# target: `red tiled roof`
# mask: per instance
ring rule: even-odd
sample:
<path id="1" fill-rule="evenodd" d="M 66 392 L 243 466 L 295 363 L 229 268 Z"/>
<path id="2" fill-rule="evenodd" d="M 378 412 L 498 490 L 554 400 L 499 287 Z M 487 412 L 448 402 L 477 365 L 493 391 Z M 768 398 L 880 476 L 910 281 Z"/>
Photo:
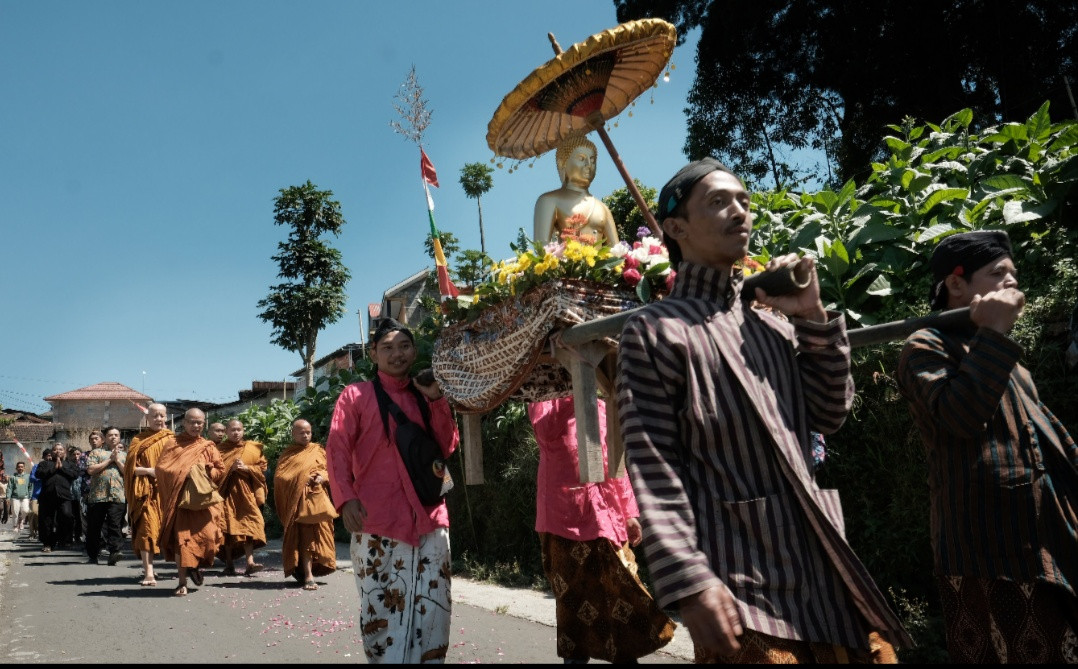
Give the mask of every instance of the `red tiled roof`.
<path id="1" fill-rule="evenodd" d="M 117 382 L 105 382 L 44 398 L 46 402 L 61 400 L 134 400 L 153 401 L 153 398 L 146 395 Z"/>

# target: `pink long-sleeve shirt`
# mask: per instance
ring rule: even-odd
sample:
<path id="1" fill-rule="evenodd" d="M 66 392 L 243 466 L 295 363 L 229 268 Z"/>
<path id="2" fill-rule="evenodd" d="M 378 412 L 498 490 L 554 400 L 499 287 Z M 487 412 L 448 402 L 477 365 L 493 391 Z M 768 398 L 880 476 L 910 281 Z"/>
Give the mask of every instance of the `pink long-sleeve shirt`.
<path id="1" fill-rule="evenodd" d="M 619 545 L 627 541 L 626 519 L 640 516 L 628 477 L 611 478 L 599 483 L 580 483 L 575 410 L 572 396 L 548 401 L 529 403 L 528 410 L 540 452 L 537 480 L 536 531 L 549 533 L 572 540 L 585 541 L 603 537 Z M 598 406 L 604 470 L 607 465 L 605 403 L 599 399 Z"/>
<path id="2" fill-rule="evenodd" d="M 448 511 L 444 501 L 429 507 L 423 506 L 418 499 L 395 443 L 386 436 L 372 381 L 351 384 L 343 390 L 336 403 L 326 446 L 329 478 L 332 498 L 338 511 L 350 500 L 358 499 L 367 511 L 364 532 L 395 539 L 417 547 L 420 536 L 449 525 Z M 459 434 L 447 400 L 429 401 L 431 432 L 447 458 L 457 448 Z M 380 380 L 388 395 L 412 421 L 423 426 L 422 417 L 416 399 L 408 389 L 409 379 L 397 379 L 378 371 Z M 390 434 L 397 428 L 393 418 L 388 416 Z"/>

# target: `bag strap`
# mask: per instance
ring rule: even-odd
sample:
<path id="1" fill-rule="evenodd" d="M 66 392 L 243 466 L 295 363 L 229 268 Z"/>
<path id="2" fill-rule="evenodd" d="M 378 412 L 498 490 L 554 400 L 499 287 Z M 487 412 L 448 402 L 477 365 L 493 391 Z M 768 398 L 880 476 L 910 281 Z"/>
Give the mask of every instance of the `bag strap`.
<path id="1" fill-rule="evenodd" d="M 387 416 L 392 415 L 398 426 L 407 423 L 412 422 L 398 405 L 391 399 L 381 383 L 376 372 L 372 380 L 374 386 L 379 408 L 387 438 L 391 438 Z M 415 396 L 423 419 L 425 431 L 430 435 L 430 412 L 426 397 L 409 382 L 408 387 Z"/>

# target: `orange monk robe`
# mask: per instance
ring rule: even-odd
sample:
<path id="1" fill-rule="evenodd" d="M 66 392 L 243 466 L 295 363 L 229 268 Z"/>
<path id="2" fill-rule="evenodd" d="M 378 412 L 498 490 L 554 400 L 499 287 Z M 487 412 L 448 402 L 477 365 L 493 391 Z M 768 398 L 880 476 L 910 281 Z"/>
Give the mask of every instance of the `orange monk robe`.
<path id="1" fill-rule="evenodd" d="M 245 441 L 238 446 L 227 439 L 217 446 L 225 466 L 226 475 L 220 486 L 220 493 L 224 498 L 219 524 L 225 536 L 225 547 L 242 549 L 246 541 L 252 541 L 255 549 L 266 546 L 265 523 L 258 499 L 261 490 L 261 498 L 265 499 L 267 485 L 265 475 L 268 464 L 262 452 L 263 444 L 253 441 Z M 239 458 L 248 468 L 244 471 L 231 470 L 232 465 Z"/>
<path id="2" fill-rule="evenodd" d="M 212 566 L 217 552 L 224 540 L 217 521 L 222 503 L 200 510 L 180 509 L 178 505 L 189 471 L 195 466 L 208 466 L 208 472 L 212 480 L 219 485 L 225 474 L 224 464 L 213 442 L 204 438 L 182 434 L 167 442 L 155 467 L 161 504 L 162 522 L 160 545 L 165 558 L 181 567 L 193 568 L 201 566 Z"/>
<path id="3" fill-rule="evenodd" d="M 127 506 L 128 522 L 131 529 L 132 550 L 138 555 L 140 551 L 147 551 L 153 554 L 161 553 L 158 538 L 161 528 L 161 516 L 157 480 L 151 476 L 136 476 L 134 472 L 135 467 L 155 467 L 164 446 L 175 434 L 170 430 L 164 429 L 155 431 L 146 429 L 132 439 L 128 448 L 124 471 L 124 482 Z"/>
<path id="4" fill-rule="evenodd" d="M 275 508 L 284 528 L 282 543 L 283 570 L 286 577 L 295 574 L 301 581 L 303 575 L 300 571 L 300 549 L 304 549 L 311 555 L 313 576 L 322 576 L 334 572 L 336 567 L 336 549 L 334 541 L 334 522 L 328 521 L 317 524 L 296 523 L 295 518 L 307 484 L 313 474 L 320 474 L 324 481 L 328 481 L 327 463 L 325 450 L 320 444 L 310 443 L 305 446 L 293 444 L 280 454 L 274 477 L 274 500 Z"/>

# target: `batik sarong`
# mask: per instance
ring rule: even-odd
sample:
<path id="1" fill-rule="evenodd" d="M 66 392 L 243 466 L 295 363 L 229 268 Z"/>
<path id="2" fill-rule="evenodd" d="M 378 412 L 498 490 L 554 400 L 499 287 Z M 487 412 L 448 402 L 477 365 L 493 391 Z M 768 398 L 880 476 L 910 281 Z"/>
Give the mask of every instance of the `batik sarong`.
<path id="1" fill-rule="evenodd" d="M 369 663 L 413 664 L 418 663 L 443 663 L 448 649 L 451 620 L 451 585 L 449 531 L 446 527 L 421 535 L 419 546 L 372 534 L 353 534 L 350 553 L 361 605 L 360 622 L 365 653 Z"/>
<path id="2" fill-rule="evenodd" d="M 937 576 L 946 629 L 947 644 L 951 662 L 964 664 L 1001 663 L 1043 664 L 1078 663 L 1078 601 L 1061 587 L 1045 583 L 1019 583 L 1005 580 L 955 576 Z"/>
<path id="3" fill-rule="evenodd" d="M 697 647 L 695 651 L 695 663 L 702 664 L 898 664 L 897 656 L 892 645 L 885 641 L 875 632 L 870 633 L 868 639 L 869 649 L 855 649 L 833 644 L 785 639 L 746 629 L 738 639 L 740 650 L 730 656 L 714 656 L 704 653 Z"/>
<path id="4" fill-rule="evenodd" d="M 556 599 L 557 649 L 558 657 L 575 659 L 594 658 L 614 663 L 629 662 L 654 652 L 672 640 L 675 625 L 659 606 L 637 576 L 637 565 L 632 550 L 626 545 L 619 548 L 607 539 L 601 538 L 588 541 L 574 541 L 549 533 L 540 533 L 544 569 Z"/>

